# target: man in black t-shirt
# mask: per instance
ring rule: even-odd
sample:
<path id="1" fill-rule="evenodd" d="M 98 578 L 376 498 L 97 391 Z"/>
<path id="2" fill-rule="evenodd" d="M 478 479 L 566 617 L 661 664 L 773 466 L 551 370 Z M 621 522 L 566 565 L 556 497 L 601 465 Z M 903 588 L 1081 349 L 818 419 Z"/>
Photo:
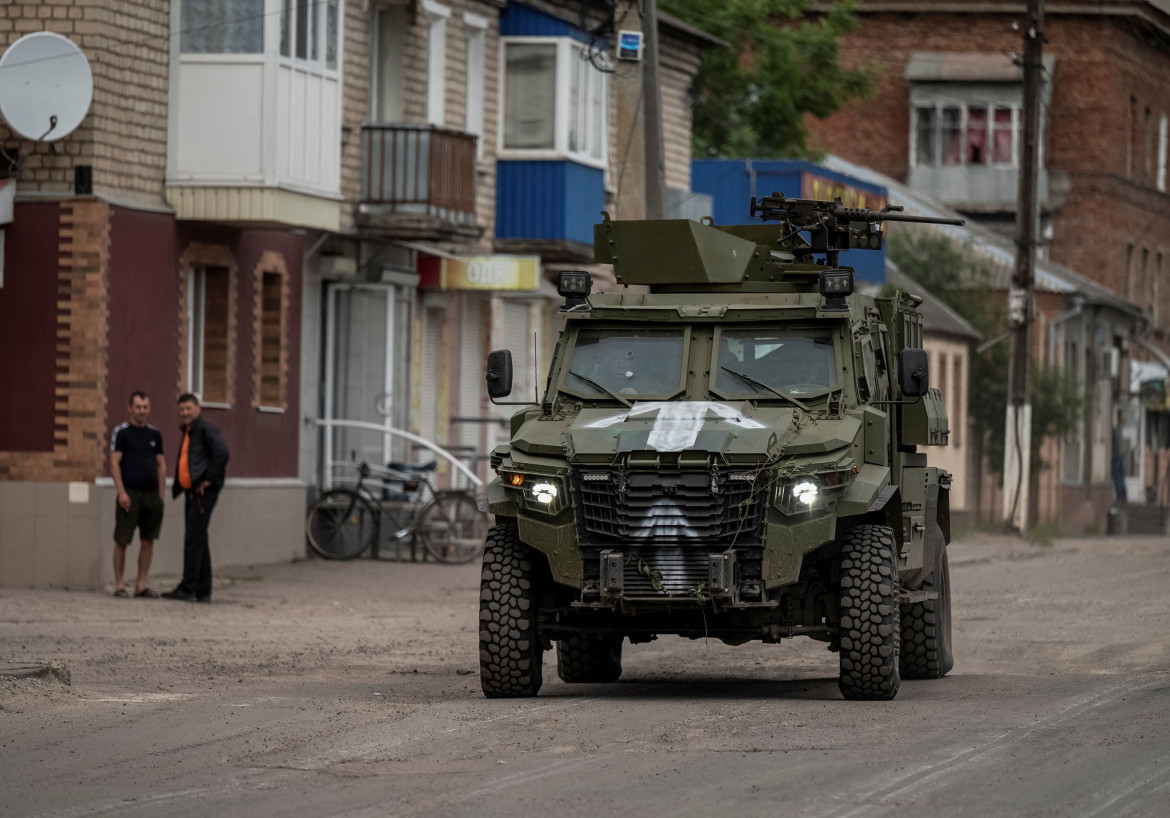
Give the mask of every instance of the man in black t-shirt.
<path id="1" fill-rule="evenodd" d="M 153 542 L 158 536 L 163 519 L 166 467 L 161 433 L 147 422 L 150 412 L 149 398 L 143 391 L 135 391 L 129 396 L 130 421 L 118 425 L 112 432 L 110 447 L 110 468 L 117 490 L 117 500 L 113 563 L 115 576 L 115 597 L 128 597 L 123 578 L 126 551 L 137 527 L 140 538 L 140 548 L 134 597 L 156 598 L 160 595 L 146 584 L 152 556 Z"/>

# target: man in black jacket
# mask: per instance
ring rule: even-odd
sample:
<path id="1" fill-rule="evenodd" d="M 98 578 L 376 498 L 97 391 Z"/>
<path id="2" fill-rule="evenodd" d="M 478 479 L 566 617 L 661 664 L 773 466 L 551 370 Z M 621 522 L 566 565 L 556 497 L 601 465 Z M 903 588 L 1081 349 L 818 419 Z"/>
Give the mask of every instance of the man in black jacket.
<path id="1" fill-rule="evenodd" d="M 176 499 L 182 492 L 185 497 L 185 534 L 183 579 L 174 590 L 161 594 L 168 599 L 206 603 L 211 602 L 212 574 L 208 534 L 211 515 L 223 486 L 229 451 L 218 429 L 209 422 L 201 418 L 201 407 L 195 395 L 185 393 L 178 398 L 178 410 L 183 436 L 179 449 L 172 494 Z"/>

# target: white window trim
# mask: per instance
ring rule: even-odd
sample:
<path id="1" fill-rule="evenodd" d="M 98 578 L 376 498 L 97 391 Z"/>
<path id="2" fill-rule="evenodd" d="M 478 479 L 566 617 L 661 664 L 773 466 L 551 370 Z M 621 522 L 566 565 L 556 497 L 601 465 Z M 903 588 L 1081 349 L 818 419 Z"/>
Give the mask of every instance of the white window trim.
<path id="1" fill-rule="evenodd" d="M 488 21 L 485 17 L 465 12 L 464 17 L 467 58 L 466 74 L 465 127 L 466 132 L 477 136 L 477 159 L 482 159 L 484 154 L 485 114 L 486 35 Z"/>
<path id="2" fill-rule="evenodd" d="M 1162 192 L 1166 191 L 1167 154 L 1168 144 L 1168 117 L 1166 113 L 1161 113 L 1159 120 L 1159 124 L 1157 174 L 1156 181 L 1158 190 Z"/>
<path id="3" fill-rule="evenodd" d="M 337 62 L 336 68 L 328 68 L 326 64 L 326 14 L 325 3 L 314 0 L 311 5 L 317 18 L 316 28 L 318 57 L 315 61 L 311 57 L 313 44 L 307 43 L 307 57 L 297 58 L 295 41 L 297 6 L 293 1 L 290 11 L 290 54 L 287 56 L 280 53 L 281 24 L 283 20 L 283 11 L 279 9 L 276 15 L 276 35 L 273 49 L 281 66 L 292 67 L 319 76 L 331 78 L 339 78 L 341 71 L 345 16 L 344 0 L 338 1 Z"/>
<path id="4" fill-rule="evenodd" d="M 950 168 L 959 167 L 975 167 L 991 169 L 1020 169 L 1021 113 L 1020 106 L 1013 104 L 1008 105 L 992 102 L 970 105 L 964 102 L 940 101 L 929 104 L 911 104 L 910 148 L 909 153 L 910 167 Z M 969 120 L 969 112 L 972 107 L 985 109 L 987 113 L 987 137 L 986 150 L 990 156 L 994 149 L 994 111 L 998 108 L 1008 108 L 1011 112 L 1011 162 L 988 162 L 976 164 L 968 162 L 966 144 Z M 942 164 L 943 138 L 943 127 L 942 110 L 957 107 L 960 111 L 961 150 L 959 163 L 952 165 Z M 920 164 L 917 152 L 918 128 L 918 111 L 923 108 L 931 108 L 935 111 L 932 138 L 936 161 L 932 164 Z"/>
<path id="5" fill-rule="evenodd" d="M 500 38 L 499 55 L 500 98 L 497 127 L 497 158 L 507 160 L 567 160 L 579 164 L 604 170 L 608 168 L 608 150 L 610 94 L 608 76 L 594 70 L 602 80 L 602 110 L 605 121 L 602 125 L 600 158 L 584 152 L 572 152 L 568 150 L 569 127 L 569 105 L 571 83 L 570 60 L 575 58 L 572 50 L 583 48 L 583 44 L 570 37 L 545 37 L 514 36 Z M 556 45 L 555 78 L 556 97 L 558 104 L 555 114 L 554 135 L 554 149 L 507 149 L 504 145 L 506 106 L 506 52 L 508 43 Z"/>
<path id="6" fill-rule="evenodd" d="M 422 7 L 428 19 L 427 66 L 427 121 L 432 124 L 441 126 L 445 125 L 445 104 L 446 82 L 447 21 L 451 15 L 451 9 L 430 0 L 423 0 Z"/>
<path id="7" fill-rule="evenodd" d="M 187 310 L 187 390 L 202 400 L 203 384 L 203 345 L 204 337 L 206 268 L 202 265 L 193 266 L 188 277 Z M 200 366 L 195 366 L 197 358 Z"/>

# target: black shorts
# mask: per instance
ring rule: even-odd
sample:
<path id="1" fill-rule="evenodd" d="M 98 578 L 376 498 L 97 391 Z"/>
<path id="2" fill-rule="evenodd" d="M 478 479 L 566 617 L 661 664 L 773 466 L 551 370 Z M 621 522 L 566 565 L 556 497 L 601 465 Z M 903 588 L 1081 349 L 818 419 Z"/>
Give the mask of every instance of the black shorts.
<path id="1" fill-rule="evenodd" d="M 129 510 L 124 510 L 119 503 L 116 508 L 116 520 L 114 536 L 115 544 L 128 545 L 132 541 L 135 529 L 139 530 L 140 540 L 156 540 L 160 532 L 164 514 L 164 502 L 156 490 L 148 491 L 126 490 L 131 502 Z"/>

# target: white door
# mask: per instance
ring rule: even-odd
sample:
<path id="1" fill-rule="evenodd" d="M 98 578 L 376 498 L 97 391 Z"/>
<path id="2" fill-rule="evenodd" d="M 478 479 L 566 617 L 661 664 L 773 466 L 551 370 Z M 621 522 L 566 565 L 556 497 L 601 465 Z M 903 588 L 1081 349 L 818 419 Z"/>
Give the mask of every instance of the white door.
<path id="1" fill-rule="evenodd" d="M 407 369 L 409 332 L 400 331 L 409 325 L 410 295 L 391 285 L 369 284 L 358 285 L 330 284 L 327 292 L 326 385 L 325 418 L 358 421 L 401 429 L 407 426 L 409 415 Z M 338 477 L 351 477 L 354 459 L 382 466 L 404 448 L 392 437 L 372 430 L 336 428 L 326 438 L 323 475 L 326 487 Z"/>

